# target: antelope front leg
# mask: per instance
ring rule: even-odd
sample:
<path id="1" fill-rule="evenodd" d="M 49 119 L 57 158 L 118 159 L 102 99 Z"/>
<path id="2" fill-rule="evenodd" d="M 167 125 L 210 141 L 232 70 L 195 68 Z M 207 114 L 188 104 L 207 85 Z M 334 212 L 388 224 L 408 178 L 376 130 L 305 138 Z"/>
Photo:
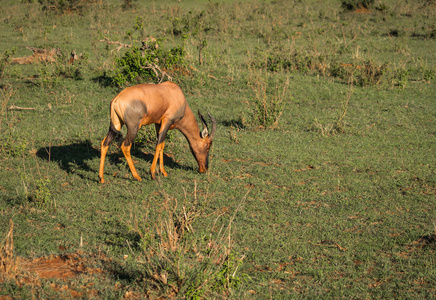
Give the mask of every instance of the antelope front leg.
<path id="1" fill-rule="evenodd" d="M 155 174 L 157 161 L 160 157 L 160 170 L 165 177 L 169 175 L 164 171 L 163 160 L 163 152 L 165 145 L 165 138 L 168 131 L 171 126 L 171 125 L 175 122 L 170 120 L 164 119 L 161 124 L 157 124 L 156 126 L 157 140 L 157 144 L 156 149 L 151 168 L 151 171 L 150 169 L 152 179 L 155 179 Z"/>
<path id="2" fill-rule="evenodd" d="M 154 154 L 154 156 L 150 171 L 152 180 L 155 180 L 155 176 L 157 161 L 163 151 L 164 146 L 164 142 L 161 143 L 156 146 L 155 156 Z M 163 164 L 163 162 L 161 159 L 161 163 Z M 165 177 L 165 174 L 164 175 Z"/>
<path id="3" fill-rule="evenodd" d="M 163 150 L 165 146 L 165 142 L 162 142 L 156 146 L 156 151 L 154 154 L 153 161 L 150 169 L 151 177 L 153 180 L 156 179 L 156 169 L 157 161 L 160 157 L 160 162 L 159 166 L 160 170 L 161 171 L 163 176 L 167 177 L 168 175 L 164 168 L 163 167 Z"/>
<path id="4" fill-rule="evenodd" d="M 162 142 L 162 147 L 161 151 L 159 155 L 159 165 L 160 171 L 164 177 L 167 177 L 168 175 L 164 168 L 163 151 L 165 146 L 165 142 Z"/>

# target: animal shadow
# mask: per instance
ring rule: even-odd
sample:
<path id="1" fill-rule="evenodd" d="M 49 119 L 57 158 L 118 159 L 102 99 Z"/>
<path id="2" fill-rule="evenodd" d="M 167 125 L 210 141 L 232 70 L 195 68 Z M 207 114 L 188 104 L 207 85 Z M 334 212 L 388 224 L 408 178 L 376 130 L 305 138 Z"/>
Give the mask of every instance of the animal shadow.
<path id="1" fill-rule="evenodd" d="M 99 151 L 97 149 L 93 148 L 90 141 L 86 140 L 87 141 L 78 142 L 66 145 L 56 146 L 49 146 L 43 147 L 38 150 L 36 154 L 39 158 L 45 159 L 50 162 L 54 162 L 58 164 L 60 168 L 68 173 L 75 173 L 75 170 L 80 169 L 86 171 L 91 172 L 95 174 L 96 170 L 90 167 L 88 163 L 89 161 L 94 159 L 100 155 Z M 81 174 L 79 174 L 80 177 L 85 177 Z"/>
<path id="2" fill-rule="evenodd" d="M 36 155 L 40 158 L 44 159 L 48 161 L 57 163 L 61 169 L 70 174 L 74 173 L 84 179 L 93 180 L 98 181 L 97 172 L 98 174 L 98 167 L 90 166 L 89 162 L 100 157 L 100 151 L 93 146 L 89 140 L 84 140 L 86 141 L 76 142 L 71 144 L 58 146 L 50 146 L 42 147 L 37 151 Z M 144 153 L 137 148 L 132 150 L 131 153 L 136 165 L 136 160 L 144 160 L 151 163 L 153 159 L 153 153 Z M 106 156 L 106 164 L 108 161 L 112 164 L 119 164 L 125 162 L 121 149 L 119 152 L 111 153 Z M 177 163 L 168 155 L 164 154 L 164 162 L 165 166 L 172 168 L 188 169 L 192 169 L 192 168 L 181 166 Z M 89 176 L 85 176 L 83 172 L 77 172 L 77 170 L 85 171 Z M 112 147 L 116 147 L 114 144 Z"/>

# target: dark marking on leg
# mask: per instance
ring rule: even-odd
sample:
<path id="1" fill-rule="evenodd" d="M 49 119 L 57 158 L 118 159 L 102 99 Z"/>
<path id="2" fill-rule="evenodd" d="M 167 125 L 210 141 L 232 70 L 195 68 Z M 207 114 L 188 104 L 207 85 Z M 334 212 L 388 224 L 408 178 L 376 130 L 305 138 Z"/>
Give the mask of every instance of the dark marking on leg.
<path id="1" fill-rule="evenodd" d="M 168 131 L 171 126 L 174 122 L 173 121 L 169 121 L 162 127 L 160 126 L 159 134 L 158 135 L 157 144 L 163 143 L 165 139 Z"/>
<path id="2" fill-rule="evenodd" d="M 126 137 L 123 144 L 126 147 L 130 146 L 134 141 L 136 137 L 139 130 L 139 123 L 137 124 L 128 126 Z"/>

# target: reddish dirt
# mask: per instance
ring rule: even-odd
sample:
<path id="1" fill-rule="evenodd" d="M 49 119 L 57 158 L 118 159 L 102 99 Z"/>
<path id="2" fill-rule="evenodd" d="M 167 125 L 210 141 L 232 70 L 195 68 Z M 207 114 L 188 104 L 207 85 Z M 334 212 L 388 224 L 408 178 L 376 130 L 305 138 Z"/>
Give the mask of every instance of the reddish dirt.
<path id="1" fill-rule="evenodd" d="M 84 262 L 77 253 L 60 256 L 54 256 L 44 257 L 32 260 L 23 259 L 19 258 L 18 263 L 19 267 L 25 272 L 28 272 L 32 275 L 36 275 L 40 278 L 49 278 L 68 279 L 74 277 L 85 270 Z"/>
<path id="2" fill-rule="evenodd" d="M 360 7 L 358 8 L 357 9 L 352 12 L 354 13 L 363 14 L 367 14 L 372 12 L 368 9 L 363 7 Z"/>
<path id="3" fill-rule="evenodd" d="M 104 257 L 95 258 L 97 257 L 87 257 L 81 253 L 76 252 L 71 254 L 55 255 L 33 259 L 31 260 L 17 257 L 15 263 L 17 268 L 16 282 L 20 285 L 40 286 L 41 280 L 50 279 L 56 279 L 61 281 L 50 283 L 49 286 L 58 293 L 60 298 L 79 298 L 85 295 L 94 297 L 98 296 L 98 291 L 93 287 L 94 283 L 89 283 L 85 285 L 78 286 L 72 283 L 76 277 L 80 275 L 87 276 L 103 273 L 103 269 L 92 267 L 96 260 L 109 260 Z M 0 296 L 0 300 L 9 300 L 8 296 Z"/>

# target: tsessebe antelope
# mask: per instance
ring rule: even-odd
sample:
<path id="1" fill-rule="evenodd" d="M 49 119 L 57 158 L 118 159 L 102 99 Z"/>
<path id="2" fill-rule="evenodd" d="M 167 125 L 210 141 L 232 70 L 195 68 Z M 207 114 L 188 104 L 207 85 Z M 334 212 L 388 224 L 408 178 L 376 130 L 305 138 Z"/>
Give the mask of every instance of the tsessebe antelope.
<path id="1" fill-rule="evenodd" d="M 189 143 L 192 152 L 199 166 L 199 173 L 205 173 L 208 168 L 208 154 L 216 129 L 216 120 L 209 114 L 212 124 L 210 134 L 204 117 L 198 112 L 204 130 L 200 132 L 196 119 L 185 98 L 179 86 L 171 82 L 165 82 L 160 84 L 142 84 L 126 88 L 113 98 L 110 105 L 110 125 L 108 133 L 101 143 L 101 156 L 99 174 L 100 182 L 104 184 L 104 162 L 110 144 L 114 138 L 121 139 L 122 135 L 120 131 L 123 125 L 127 125 L 127 134 L 121 145 L 121 149 L 126 159 L 133 176 L 139 181 L 142 181 L 136 170 L 130 155 L 130 149 L 141 126 L 155 123 L 157 143 L 150 171 L 151 177 L 155 180 L 156 165 L 159 158 L 160 162 L 160 172 L 167 177 L 163 164 L 163 152 L 165 144 L 165 138 L 168 130 L 177 129 L 185 136 Z"/>

